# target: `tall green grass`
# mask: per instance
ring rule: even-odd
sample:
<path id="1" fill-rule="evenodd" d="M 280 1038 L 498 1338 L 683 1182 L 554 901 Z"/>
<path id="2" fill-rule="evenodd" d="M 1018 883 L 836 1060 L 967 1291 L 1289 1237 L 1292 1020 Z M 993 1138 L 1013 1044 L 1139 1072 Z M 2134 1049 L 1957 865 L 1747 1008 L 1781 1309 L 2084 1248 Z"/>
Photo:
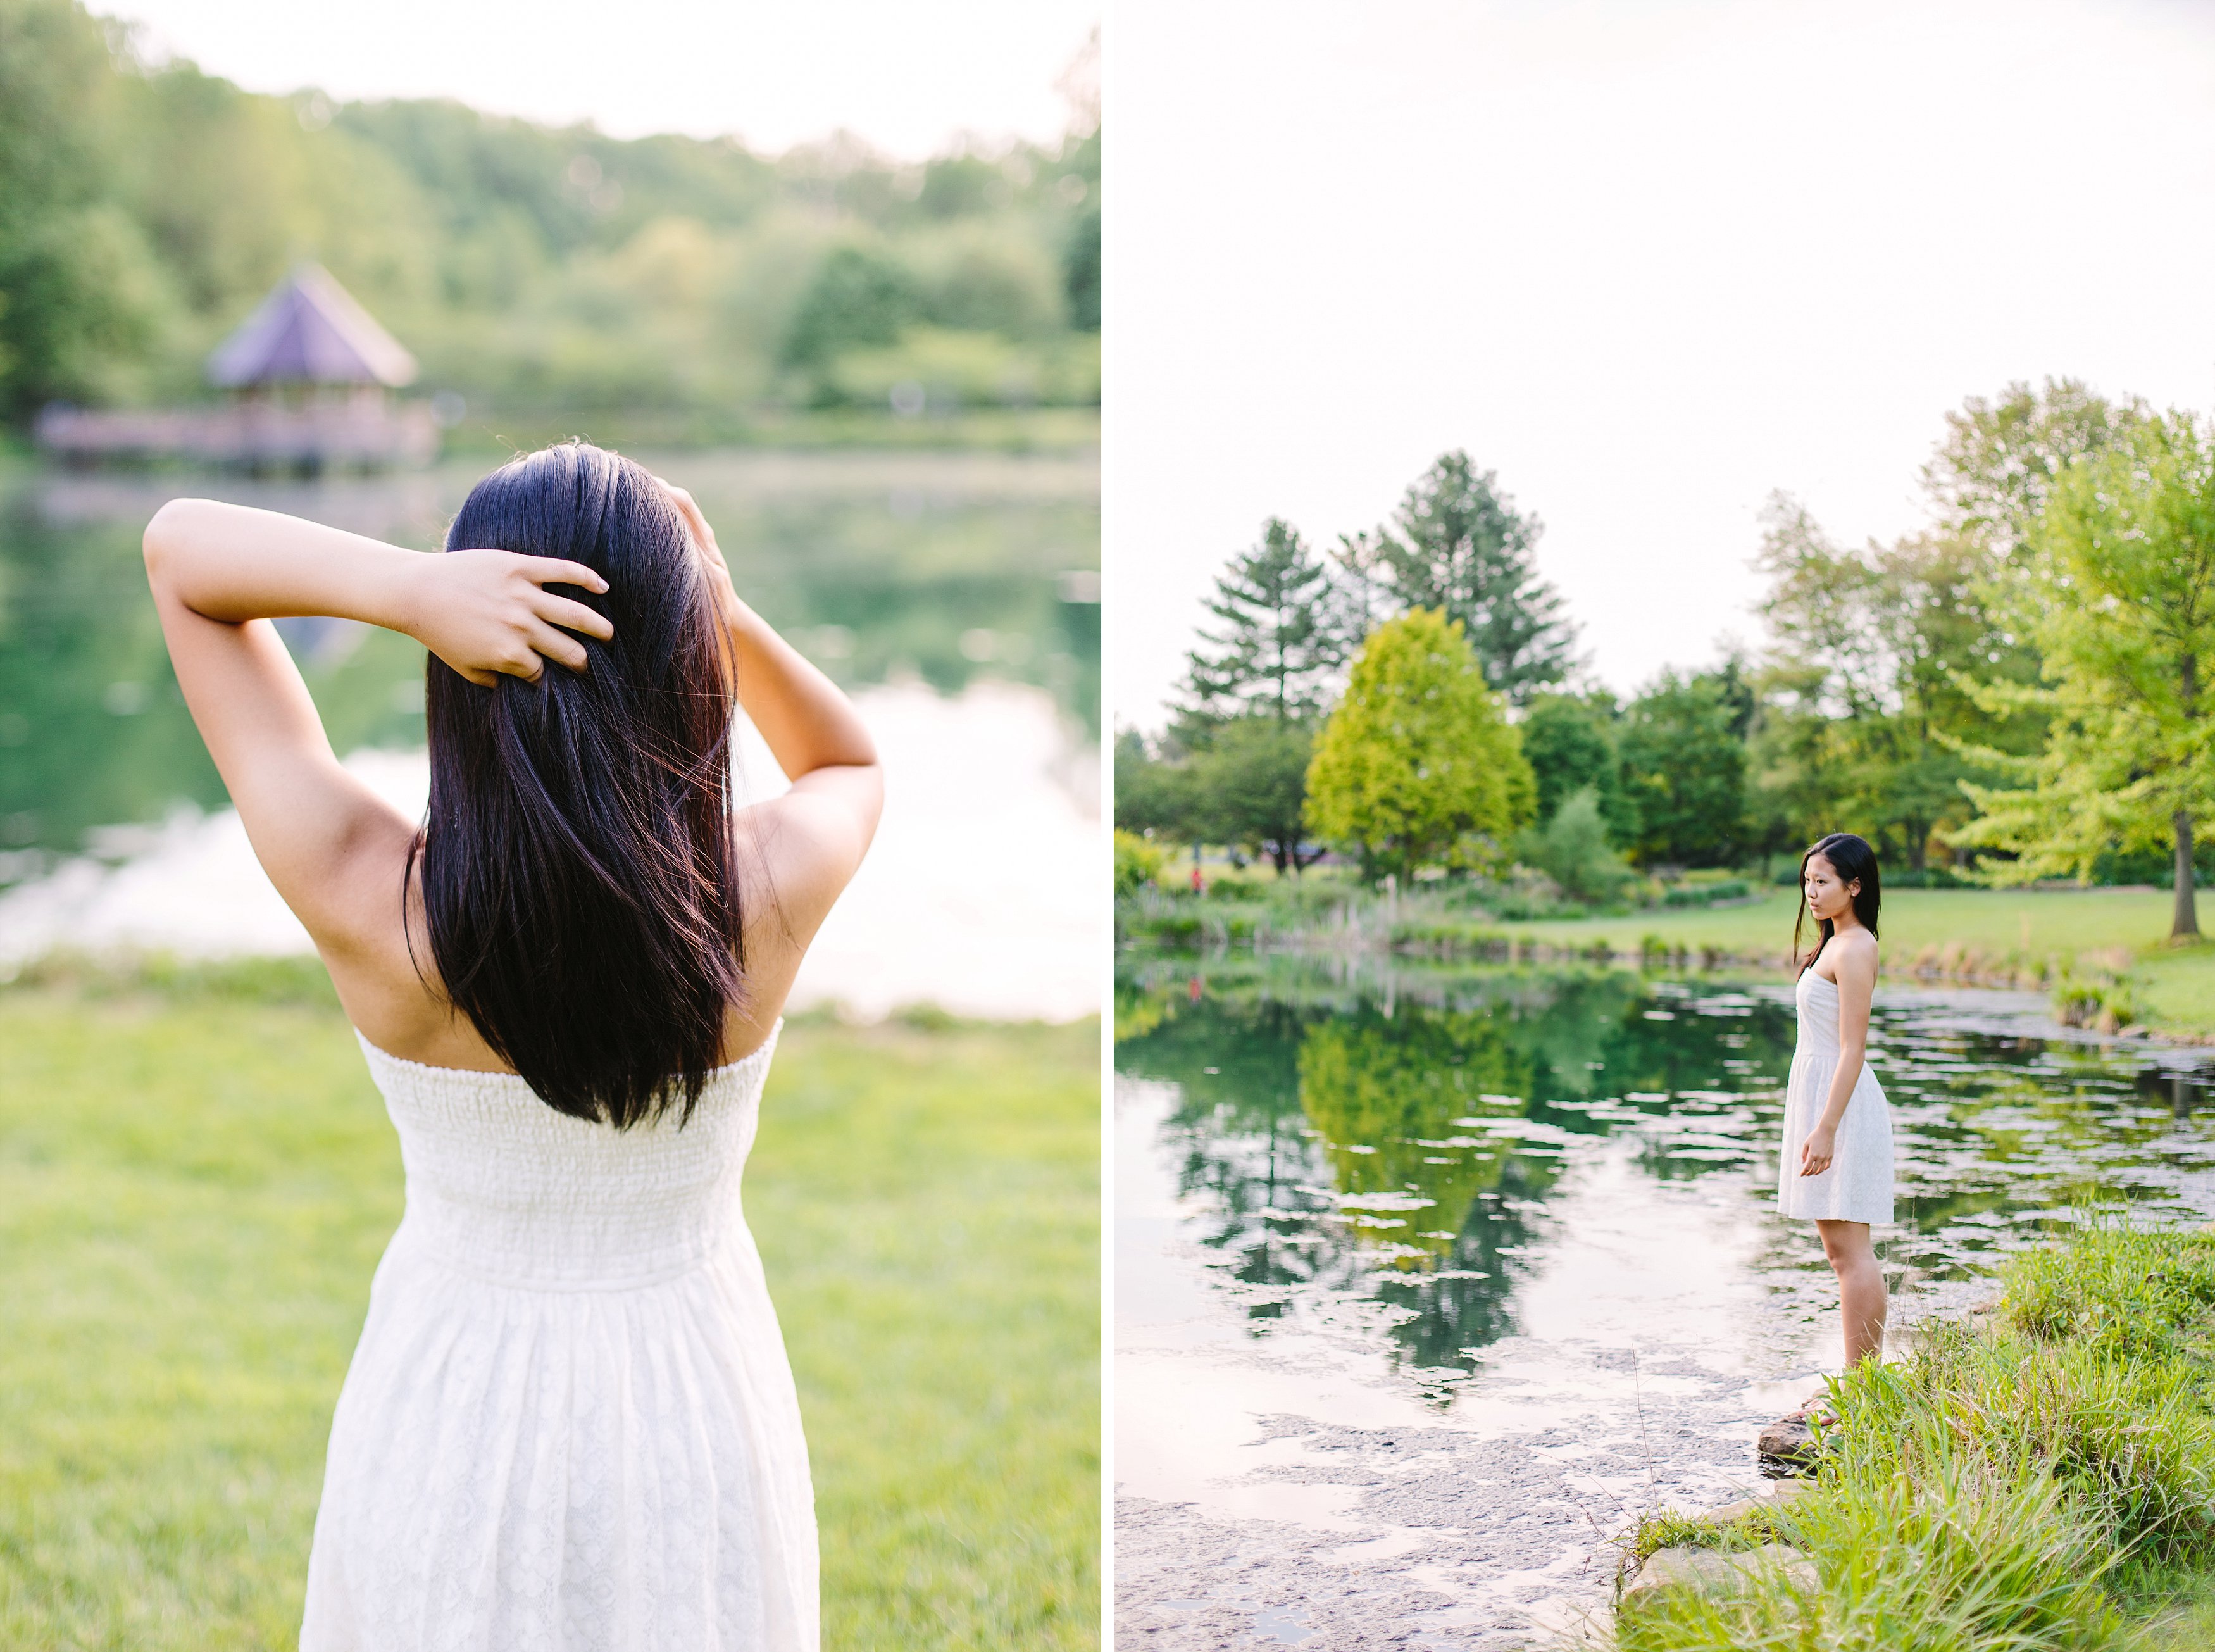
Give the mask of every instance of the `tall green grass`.
<path id="1" fill-rule="evenodd" d="M 1623 1652 L 2063 1652 L 2064 1649 L 2181 1647 L 2206 1627 L 2215 1563 L 2215 1235 L 2132 1231 L 2111 1224 L 2017 1259 L 2007 1271 L 1998 1308 L 1979 1323 L 1939 1322 L 1922 1328 L 1905 1361 L 1856 1370 L 1833 1385 L 1838 1414 L 1814 1489 L 1789 1504 L 1723 1526 L 1673 1515 L 1647 1521 L 1633 1539 L 1634 1553 L 1666 1542 L 1741 1549 L 1780 1537 L 1814 1559 L 1820 1585 L 1805 1593 L 1767 1575 L 1731 1597 L 1673 1592 L 1617 1624 Z"/>

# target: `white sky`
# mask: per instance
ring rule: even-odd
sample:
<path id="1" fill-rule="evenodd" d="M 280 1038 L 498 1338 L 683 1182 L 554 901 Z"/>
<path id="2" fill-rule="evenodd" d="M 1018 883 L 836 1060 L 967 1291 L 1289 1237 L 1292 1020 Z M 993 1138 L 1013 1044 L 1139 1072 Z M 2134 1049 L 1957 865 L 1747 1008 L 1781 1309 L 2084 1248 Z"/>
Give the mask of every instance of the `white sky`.
<path id="1" fill-rule="evenodd" d="M 1771 488 L 1795 491 L 1842 541 L 1894 535 L 1922 519 L 1916 476 L 1951 407 L 2011 380 L 2061 374 L 2204 410 L 2215 403 L 2215 7 L 2175 0 L 1617 1 L 1614 3 L 1119 0 L 1108 28 L 1108 554 L 1114 720 L 1157 728 L 1214 571 L 1279 513 L 1320 543 L 1377 523 L 1439 451 L 1462 445 L 1546 525 L 1540 567 L 1565 593 L 1602 680 L 1629 690 L 1666 663 L 1706 664 L 1725 631 L 1754 641 L 1756 513 Z"/>
<path id="2" fill-rule="evenodd" d="M 95 11 L 144 23 L 147 41 L 255 91 L 285 93 L 312 85 L 341 99 L 451 96 L 488 110 L 559 125 L 590 119 L 618 137 L 678 131 L 706 137 L 735 132 L 754 147 L 776 152 L 844 126 L 898 158 L 923 159 L 963 132 L 1050 140 L 1065 129 L 1067 110 L 1054 85 L 1100 17 L 1101 0 L 962 0 L 946 5 L 902 0 L 377 0 L 371 5 L 304 0 L 91 0 Z"/>

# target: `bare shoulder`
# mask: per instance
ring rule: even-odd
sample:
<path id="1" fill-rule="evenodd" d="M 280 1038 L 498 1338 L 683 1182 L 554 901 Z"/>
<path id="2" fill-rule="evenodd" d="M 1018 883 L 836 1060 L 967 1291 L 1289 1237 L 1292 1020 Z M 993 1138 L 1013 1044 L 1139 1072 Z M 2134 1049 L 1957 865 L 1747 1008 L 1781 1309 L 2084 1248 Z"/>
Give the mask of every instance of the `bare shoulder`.
<path id="1" fill-rule="evenodd" d="M 445 998 L 430 947 L 420 886 L 414 875 L 415 840 L 412 827 L 400 820 L 397 830 L 381 831 L 360 847 L 335 876 L 310 931 L 349 1020 L 370 1042 L 389 1053 L 433 1066 L 490 1070 L 506 1068 L 476 1030 Z"/>
<path id="2" fill-rule="evenodd" d="M 1874 981 L 1878 970 L 1880 957 L 1879 944 L 1875 937 L 1865 929 L 1858 929 L 1836 938 L 1838 958 L 1837 967 L 1842 980 L 1850 974 L 1861 980 Z"/>
<path id="3" fill-rule="evenodd" d="M 781 925 L 803 948 L 855 874 L 872 842 L 882 800 L 881 772 L 873 765 L 828 768 L 803 776 L 787 793 L 739 811 L 735 837 L 739 851 L 742 894 L 754 894 L 758 908 L 764 896 L 774 906 Z"/>

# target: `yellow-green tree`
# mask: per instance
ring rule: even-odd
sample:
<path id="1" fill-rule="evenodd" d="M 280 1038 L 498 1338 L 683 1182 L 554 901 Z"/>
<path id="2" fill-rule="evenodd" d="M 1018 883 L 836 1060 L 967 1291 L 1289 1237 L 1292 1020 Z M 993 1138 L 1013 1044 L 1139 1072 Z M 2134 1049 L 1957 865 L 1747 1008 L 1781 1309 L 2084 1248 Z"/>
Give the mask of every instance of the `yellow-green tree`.
<path id="1" fill-rule="evenodd" d="M 2215 805 L 2208 666 L 2215 648 L 2215 433 L 2190 414 L 2175 413 L 2142 423 L 2108 451 L 2079 459 L 2057 478 L 2032 539 L 2022 591 L 2028 623 L 2042 656 L 2044 684 L 2034 689 L 1984 689 L 1979 697 L 1996 711 L 2034 700 L 2052 714 L 2046 747 L 2035 758 L 2011 759 L 1994 752 L 1975 753 L 2030 783 L 2015 789 L 1966 786 L 1981 816 L 1954 836 L 1958 841 L 2013 851 L 2016 859 L 1991 867 L 1993 876 L 2016 882 L 2065 872 L 2086 878 L 2102 851 L 2169 845 L 2174 851 L 2176 891 L 2172 936 L 2197 935 L 2193 858 L 2194 826 Z"/>
<path id="2" fill-rule="evenodd" d="M 1352 670 L 1346 693 L 1323 728 L 1308 771 L 1308 820 L 1316 834 L 1358 852 L 1365 876 L 1403 875 L 1428 866 L 1470 867 L 1497 860 L 1510 834 L 1535 814 L 1536 786 L 1516 730 L 1507 723 L 1458 622 L 1450 622 L 1438 610 L 1417 609 L 1371 632 Z"/>

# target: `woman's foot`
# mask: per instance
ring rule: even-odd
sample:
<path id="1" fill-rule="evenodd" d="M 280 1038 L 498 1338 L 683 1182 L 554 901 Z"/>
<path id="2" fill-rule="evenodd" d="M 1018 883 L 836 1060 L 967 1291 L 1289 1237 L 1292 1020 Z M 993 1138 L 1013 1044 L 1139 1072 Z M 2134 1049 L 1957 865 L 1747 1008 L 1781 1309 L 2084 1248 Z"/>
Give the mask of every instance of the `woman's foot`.
<path id="1" fill-rule="evenodd" d="M 1804 1423 L 1827 1427 L 1835 1425 L 1838 1421 L 1838 1413 L 1831 1395 L 1826 1389 L 1812 1396 L 1800 1406 L 1784 1415 L 1779 1422 Z"/>
<path id="2" fill-rule="evenodd" d="M 1762 1471 L 1771 1478 L 1813 1475 L 1820 1453 L 1817 1434 L 1835 1426 L 1839 1419 L 1832 1396 L 1825 1391 L 1811 1397 L 1804 1403 L 1764 1428 L 1758 1439 L 1758 1455 Z"/>

